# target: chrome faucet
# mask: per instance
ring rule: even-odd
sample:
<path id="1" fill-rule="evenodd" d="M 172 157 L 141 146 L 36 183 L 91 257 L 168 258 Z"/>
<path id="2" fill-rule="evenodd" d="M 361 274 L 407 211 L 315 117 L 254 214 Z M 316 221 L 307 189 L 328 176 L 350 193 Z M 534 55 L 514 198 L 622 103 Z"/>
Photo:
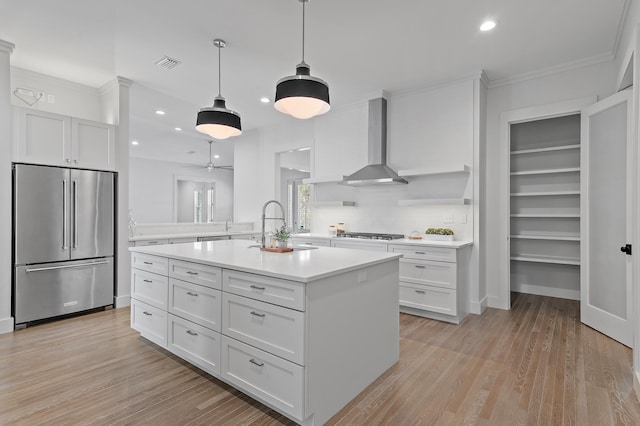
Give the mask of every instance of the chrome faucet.
<path id="1" fill-rule="evenodd" d="M 264 205 L 262 211 L 262 215 L 261 238 L 261 247 L 264 248 L 266 247 L 265 224 L 266 219 L 278 220 L 282 220 L 284 226 L 286 226 L 285 216 L 285 212 L 284 208 L 281 203 L 276 200 L 268 200 Z M 272 217 L 266 218 L 266 210 L 267 206 L 272 203 L 277 204 L 280 208 L 282 213 L 282 217 Z"/>

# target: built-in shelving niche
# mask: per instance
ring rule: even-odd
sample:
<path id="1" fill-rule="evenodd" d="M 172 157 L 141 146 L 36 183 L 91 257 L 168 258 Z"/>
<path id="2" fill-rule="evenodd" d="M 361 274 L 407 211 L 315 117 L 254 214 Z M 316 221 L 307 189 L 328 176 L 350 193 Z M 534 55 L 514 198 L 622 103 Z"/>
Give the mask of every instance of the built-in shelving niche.
<path id="1" fill-rule="evenodd" d="M 510 124 L 510 228 L 511 290 L 515 291 L 575 299 L 580 299 L 580 114 Z"/>

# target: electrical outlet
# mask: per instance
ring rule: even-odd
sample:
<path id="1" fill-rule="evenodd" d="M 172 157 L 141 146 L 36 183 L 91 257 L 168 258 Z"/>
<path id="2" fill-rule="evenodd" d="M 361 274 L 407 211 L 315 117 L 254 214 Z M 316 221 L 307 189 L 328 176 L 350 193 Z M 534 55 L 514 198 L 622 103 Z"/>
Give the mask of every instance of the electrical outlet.
<path id="1" fill-rule="evenodd" d="M 451 224 L 454 223 L 454 215 L 447 215 L 443 217 L 443 223 L 447 224 Z"/>
<path id="2" fill-rule="evenodd" d="M 55 95 L 51 94 L 48 94 L 47 97 L 47 102 L 53 104 L 55 103 Z"/>

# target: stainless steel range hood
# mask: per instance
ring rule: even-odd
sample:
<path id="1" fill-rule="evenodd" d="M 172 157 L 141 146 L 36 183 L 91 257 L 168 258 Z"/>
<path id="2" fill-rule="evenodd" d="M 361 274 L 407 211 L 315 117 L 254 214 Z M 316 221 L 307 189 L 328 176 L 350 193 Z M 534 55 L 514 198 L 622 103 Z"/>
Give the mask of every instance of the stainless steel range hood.
<path id="1" fill-rule="evenodd" d="M 364 167 L 349 176 L 344 176 L 341 184 L 356 186 L 394 184 L 407 184 L 408 182 L 399 176 L 396 172 L 386 165 L 387 133 L 387 103 L 385 98 L 377 98 L 369 101 L 368 145 L 368 164 Z"/>

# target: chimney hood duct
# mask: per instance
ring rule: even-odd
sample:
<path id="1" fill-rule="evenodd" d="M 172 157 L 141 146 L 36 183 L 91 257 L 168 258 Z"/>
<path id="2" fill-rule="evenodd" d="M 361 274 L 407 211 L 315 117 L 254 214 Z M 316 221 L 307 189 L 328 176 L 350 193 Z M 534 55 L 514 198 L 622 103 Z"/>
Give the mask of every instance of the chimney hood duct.
<path id="1" fill-rule="evenodd" d="M 369 101 L 368 146 L 368 165 L 348 176 L 344 176 L 340 183 L 345 185 L 358 186 L 396 184 L 407 184 L 408 182 L 399 176 L 396 172 L 386 165 L 387 133 L 387 101 L 383 98 L 377 98 Z"/>

